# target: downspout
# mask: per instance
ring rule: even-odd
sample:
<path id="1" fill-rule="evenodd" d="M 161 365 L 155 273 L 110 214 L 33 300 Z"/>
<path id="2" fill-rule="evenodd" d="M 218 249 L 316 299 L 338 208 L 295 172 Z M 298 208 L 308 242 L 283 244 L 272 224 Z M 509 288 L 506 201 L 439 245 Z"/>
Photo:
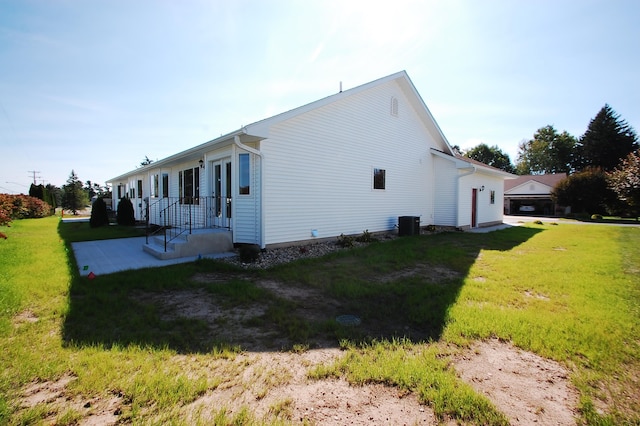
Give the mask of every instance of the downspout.
<path id="1" fill-rule="evenodd" d="M 263 171 L 264 165 L 264 154 L 260 151 L 244 144 L 240 141 L 240 137 L 236 134 L 234 137 L 234 144 L 239 148 L 260 157 L 261 161 L 260 166 L 260 202 L 259 206 L 260 212 L 260 248 L 263 249 L 265 248 L 264 235 L 264 181 L 263 177 L 264 173 Z"/>
<path id="2" fill-rule="evenodd" d="M 470 164 L 471 171 L 461 174 L 457 176 L 456 189 L 457 206 L 456 213 L 456 227 L 460 226 L 459 225 L 460 203 L 459 197 L 460 187 L 460 179 L 463 177 L 468 176 L 474 174 L 477 170 L 476 166 L 472 164 Z"/>

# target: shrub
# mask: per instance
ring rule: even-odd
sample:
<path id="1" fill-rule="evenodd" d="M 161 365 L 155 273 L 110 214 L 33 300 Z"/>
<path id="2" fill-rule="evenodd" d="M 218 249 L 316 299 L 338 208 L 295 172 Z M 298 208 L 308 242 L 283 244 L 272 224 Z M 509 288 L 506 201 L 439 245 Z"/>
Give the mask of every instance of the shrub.
<path id="1" fill-rule="evenodd" d="M 368 230 L 365 230 L 362 234 L 354 239 L 358 242 L 365 243 L 370 243 L 378 241 L 378 239 L 374 237 L 373 236 Z"/>
<path id="2" fill-rule="evenodd" d="M 5 194 L 0 194 L 0 226 L 4 225 L 8 225 L 11 221 L 12 209 L 12 203 L 9 195 Z"/>
<path id="3" fill-rule="evenodd" d="M 569 176 L 558 183 L 551 192 L 551 198 L 558 204 L 564 206 L 571 206 L 573 213 L 597 213 L 601 214 L 605 213 L 615 205 L 617 200 L 616 194 L 609 188 L 607 180 L 606 174 L 602 169 L 596 168 L 589 168 Z"/>
<path id="4" fill-rule="evenodd" d="M 253 263 L 257 261 L 260 255 L 261 250 L 259 246 L 254 244 L 244 244 L 239 247 L 239 257 L 241 262 L 246 263 Z"/>
<path id="5" fill-rule="evenodd" d="M 94 202 L 92 207 L 90 221 L 90 227 L 98 227 L 109 224 L 109 220 L 106 203 L 104 202 L 103 198 L 98 197 Z"/>
<path id="6" fill-rule="evenodd" d="M 337 237 L 337 239 L 336 244 L 344 248 L 350 248 L 354 246 L 354 238 L 350 236 L 346 236 L 343 234 Z"/>
<path id="7" fill-rule="evenodd" d="M 0 194 L 0 225 L 8 225 L 12 220 L 30 218 L 40 218 L 52 215 L 52 210 L 49 204 L 37 198 L 24 195 L 18 195 Z"/>
<path id="8" fill-rule="evenodd" d="M 603 216 L 599 214 L 593 214 L 592 216 L 591 214 L 591 219 L 594 220 L 602 220 L 603 218 Z"/>
<path id="9" fill-rule="evenodd" d="M 117 213 L 117 222 L 119 225 L 130 226 L 136 225 L 135 224 L 134 206 L 129 198 L 122 198 L 118 204 Z"/>

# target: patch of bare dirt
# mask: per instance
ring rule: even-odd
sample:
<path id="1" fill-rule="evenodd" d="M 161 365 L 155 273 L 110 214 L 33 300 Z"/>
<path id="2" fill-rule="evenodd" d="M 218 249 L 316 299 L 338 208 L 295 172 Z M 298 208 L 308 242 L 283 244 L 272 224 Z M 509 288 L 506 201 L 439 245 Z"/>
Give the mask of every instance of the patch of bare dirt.
<path id="1" fill-rule="evenodd" d="M 423 264 L 418 264 L 413 267 L 404 269 L 391 273 L 383 275 L 377 278 L 377 281 L 382 283 L 391 282 L 405 278 L 410 278 L 416 276 L 424 277 L 428 278 L 430 282 L 437 283 L 452 279 L 456 279 L 461 277 L 460 273 L 454 270 L 444 267 L 435 265 Z"/>
<path id="2" fill-rule="evenodd" d="M 83 417 L 76 423 L 83 426 L 105 426 L 117 424 L 124 404 L 122 395 L 111 394 L 105 397 L 97 397 L 86 399 L 69 392 L 68 387 L 77 378 L 69 373 L 54 381 L 36 381 L 23 388 L 19 402 L 20 409 L 31 409 L 41 405 L 46 405 L 48 414 L 46 418 L 42 419 L 45 424 L 56 424 L 59 417 L 60 417 L 70 410 Z"/>
<path id="3" fill-rule="evenodd" d="M 578 393 L 569 382 L 569 372 L 559 364 L 536 355 L 516 348 L 513 345 L 494 339 L 475 343 L 470 350 L 455 359 L 454 366 L 461 378 L 467 382 L 479 392 L 483 394 L 502 412 L 507 415 L 512 425 L 576 425 Z"/>
<path id="4" fill-rule="evenodd" d="M 153 304 L 158 307 L 161 318 L 165 320 L 173 320 L 179 318 L 195 319 L 205 321 L 209 327 L 211 335 L 217 338 L 242 347 L 257 350 L 264 349 L 263 341 L 273 341 L 272 331 L 257 327 L 252 327 L 245 325 L 247 321 L 262 316 L 265 311 L 265 306 L 261 304 L 254 304 L 237 308 L 224 308 L 210 293 L 203 289 L 194 289 L 192 290 L 169 291 L 157 293 L 139 293 L 134 296 L 140 302 Z"/>
<path id="5" fill-rule="evenodd" d="M 38 316 L 30 310 L 25 310 L 15 315 L 13 319 L 13 323 L 15 326 L 19 326 L 30 323 L 34 323 L 40 320 L 39 319 Z"/>
<path id="6" fill-rule="evenodd" d="M 410 425 L 414 424 L 435 425 L 437 421 L 431 409 L 419 403 L 415 395 L 400 393 L 397 389 L 380 385 L 353 386 L 343 379 L 312 380 L 307 377 L 308 371 L 317 365 L 331 363 L 342 354 L 338 348 L 307 351 L 303 353 L 254 353 L 238 357 L 232 362 L 245 366 L 241 374 L 233 381 L 223 383 L 185 408 L 187 418 L 191 421 L 211 421 L 221 407 L 226 407 L 228 417 L 233 417 L 244 407 L 248 407 L 257 418 L 269 421 L 277 418 L 297 423 L 306 422 L 312 424 L 335 425 L 351 424 L 356 425 L 387 424 Z"/>
<path id="7" fill-rule="evenodd" d="M 308 288 L 302 288 L 283 284 L 275 280 L 258 280 L 255 285 L 268 290 L 279 297 L 296 303 L 295 311 L 297 315 L 312 321 L 325 321 L 340 314 L 344 314 L 342 304 L 338 301 L 329 297 L 316 289 Z"/>
<path id="8" fill-rule="evenodd" d="M 539 299 L 540 300 L 549 300 L 551 299 L 547 296 L 543 294 L 537 292 L 533 292 L 529 290 L 525 290 L 524 294 L 525 294 L 526 297 Z"/>

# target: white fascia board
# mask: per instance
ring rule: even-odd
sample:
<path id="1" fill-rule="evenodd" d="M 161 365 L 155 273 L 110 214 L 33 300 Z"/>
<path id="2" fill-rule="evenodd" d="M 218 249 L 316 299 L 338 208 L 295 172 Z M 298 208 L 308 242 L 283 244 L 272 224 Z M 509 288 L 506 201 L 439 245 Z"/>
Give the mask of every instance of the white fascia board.
<path id="1" fill-rule="evenodd" d="M 434 117 L 421 96 L 415 86 L 406 72 L 402 71 L 398 76 L 402 75 L 404 79 L 400 80 L 400 86 L 404 91 L 418 115 L 434 138 L 441 141 L 449 154 L 453 155 L 453 150 L 451 146 Z"/>

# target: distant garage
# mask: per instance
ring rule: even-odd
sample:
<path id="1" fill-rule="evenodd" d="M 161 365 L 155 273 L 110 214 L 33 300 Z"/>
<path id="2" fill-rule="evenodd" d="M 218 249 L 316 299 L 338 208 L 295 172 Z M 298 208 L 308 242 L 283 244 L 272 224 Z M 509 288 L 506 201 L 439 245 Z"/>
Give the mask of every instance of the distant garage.
<path id="1" fill-rule="evenodd" d="M 510 215 L 560 215 L 566 212 L 564 208 L 555 204 L 551 198 L 551 192 L 557 183 L 566 178 L 566 174 L 562 173 L 556 174 L 534 175 L 528 175 L 518 176 L 518 178 L 505 180 L 504 197 L 504 213 Z"/>

